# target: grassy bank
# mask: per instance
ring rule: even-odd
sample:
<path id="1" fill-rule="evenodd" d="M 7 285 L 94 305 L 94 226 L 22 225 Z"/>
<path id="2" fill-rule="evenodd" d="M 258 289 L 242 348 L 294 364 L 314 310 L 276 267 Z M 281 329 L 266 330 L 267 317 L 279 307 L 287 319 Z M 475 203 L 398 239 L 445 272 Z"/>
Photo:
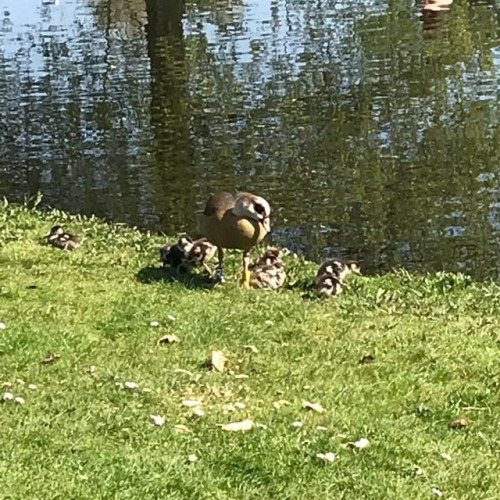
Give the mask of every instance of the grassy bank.
<path id="1" fill-rule="evenodd" d="M 0 207 L 0 321 L 6 325 L 0 332 L 0 391 L 23 397 L 26 403 L 0 402 L 0 498 L 235 499 L 269 498 L 290 499 L 336 498 L 405 499 L 433 498 L 433 487 L 442 489 L 447 498 L 496 499 L 500 488 L 499 324 L 500 286 L 474 283 L 463 276 L 446 274 L 413 276 L 403 272 L 377 277 L 354 277 L 349 290 L 338 299 L 320 301 L 309 298 L 303 287 L 314 277 L 315 265 L 288 256 L 289 288 L 274 292 L 240 289 L 237 285 L 239 255 L 229 259 L 227 286 L 210 289 L 201 273 L 182 283 L 158 267 L 157 250 L 163 239 L 122 227 L 56 213 L 41 213 L 17 206 Z M 84 245 L 72 254 L 43 245 L 39 240 L 57 221 L 85 238 Z M 202 364 L 214 349 L 223 351 L 228 359 L 224 373 L 210 371 Z M 220 425 L 248 419 L 262 425 L 242 433 L 227 432 Z M 199 399 L 205 415 L 197 416 L 182 401 Z M 472 423 L 456 430 L 448 424 L 457 417 L 467 417 Z M 174 333 L 181 342 L 158 346 L 158 338 Z M 322 404 L 326 412 L 303 409 L 304 400 Z M 359 450 L 351 444 L 364 436 L 371 446 Z M 318 453 L 335 452 L 334 463 L 317 458 Z M 165 417 L 164 426 L 153 425 L 150 414 Z M 50 364 L 40 362 L 51 352 L 61 356 Z M 359 363 L 367 352 L 375 358 L 371 363 Z"/>

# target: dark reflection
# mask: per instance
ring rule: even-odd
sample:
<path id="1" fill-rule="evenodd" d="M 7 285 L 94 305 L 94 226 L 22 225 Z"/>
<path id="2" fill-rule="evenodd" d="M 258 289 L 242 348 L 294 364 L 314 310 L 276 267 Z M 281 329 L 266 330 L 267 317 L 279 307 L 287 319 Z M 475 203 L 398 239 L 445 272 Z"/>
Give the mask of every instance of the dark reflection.
<path id="1" fill-rule="evenodd" d="M 157 204 L 160 209 L 160 224 L 163 230 L 169 233 L 177 231 L 184 225 L 191 227 L 195 224 L 195 204 L 197 187 L 193 170 L 193 158 L 189 127 L 189 98 L 187 88 L 188 73 L 182 24 L 185 7 L 184 0 L 146 0 L 146 6 L 148 22 L 146 28 L 151 69 L 151 126 L 154 137 L 153 148 L 155 175 L 155 184 L 153 188 Z"/>
<path id="2" fill-rule="evenodd" d="M 500 130 L 497 100 L 500 61 L 499 12 L 494 2 L 408 1 L 308 2 L 301 0 L 246 2 L 237 1 L 85 0 L 42 5 L 4 0 L 5 10 L 0 16 L 0 179 L 0 194 L 21 202 L 41 189 L 45 205 L 122 221 L 161 232 L 195 232 L 196 214 L 211 191 L 245 189 L 264 195 L 274 206 L 274 241 L 315 259 L 335 255 L 361 261 L 364 272 L 382 272 L 401 265 L 411 269 L 465 271 L 479 278 L 499 278 L 500 244 Z"/>

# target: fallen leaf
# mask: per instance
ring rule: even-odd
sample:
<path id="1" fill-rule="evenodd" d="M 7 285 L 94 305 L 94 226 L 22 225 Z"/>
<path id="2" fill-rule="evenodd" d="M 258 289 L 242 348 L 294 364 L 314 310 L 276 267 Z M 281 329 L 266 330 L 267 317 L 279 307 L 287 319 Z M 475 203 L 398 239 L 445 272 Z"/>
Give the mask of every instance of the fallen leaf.
<path id="1" fill-rule="evenodd" d="M 244 345 L 243 347 L 244 349 L 252 351 L 253 353 L 257 353 L 259 352 L 257 348 L 253 345 Z"/>
<path id="2" fill-rule="evenodd" d="M 440 453 L 441 458 L 442 458 L 448 461 L 452 461 L 452 459 L 451 455 L 445 452 L 441 452 L 443 453 Z"/>
<path id="3" fill-rule="evenodd" d="M 163 416 L 157 415 L 150 415 L 150 418 L 155 425 L 158 426 L 163 426 L 165 423 L 165 419 Z"/>
<path id="4" fill-rule="evenodd" d="M 169 314 L 167 317 L 167 319 L 171 321 L 175 321 L 176 319 L 177 318 L 173 315 Z"/>
<path id="5" fill-rule="evenodd" d="M 180 340 L 176 335 L 172 334 L 168 334 L 158 339 L 157 343 L 160 344 L 171 344 L 180 342 Z"/>
<path id="6" fill-rule="evenodd" d="M 152 389 L 146 387 L 142 389 L 142 392 L 145 393 L 151 393 L 152 391 Z"/>
<path id="7" fill-rule="evenodd" d="M 227 404 L 225 407 L 225 409 L 229 412 L 234 412 L 236 409 L 234 405 L 232 404 Z"/>
<path id="8" fill-rule="evenodd" d="M 363 355 L 363 356 L 360 360 L 360 364 L 367 364 L 371 363 L 375 361 L 375 357 L 371 354 L 367 353 Z"/>
<path id="9" fill-rule="evenodd" d="M 432 488 L 432 492 L 436 495 L 440 497 L 444 495 L 443 489 L 442 491 L 440 488 Z"/>
<path id="10" fill-rule="evenodd" d="M 293 421 L 291 425 L 297 428 L 301 428 L 303 425 L 304 424 L 300 421 Z"/>
<path id="11" fill-rule="evenodd" d="M 203 409 L 201 408 L 196 408 L 193 410 L 193 414 L 199 417 L 201 417 L 205 415 L 205 413 Z"/>
<path id="12" fill-rule="evenodd" d="M 150 326 L 153 327 L 157 327 L 161 324 L 157 321 L 154 320 L 150 322 Z"/>
<path id="13" fill-rule="evenodd" d="M 469 418 L 465 417 L 460 417 L 455 419 L 450 422 L 450 427 L 454 428 L 456 429 L 465 427 L 471 424 L 472 422 Z"/>
<path id="14" fill-rule="evenodd" d="M 193 400 L 183 400 L 182 403 L 183 406 L 189 407 L 193 408 L 194 407 L 200 406 L 202 403 L 201 401 L 196 399 L 191 399 Z"/>
<path id="15" fill-rule="evenodd" d="M 234 407 L 235 407 L 239 409 L 244 409 L 246 407 L 245 403 L 241 402 L 236 402 L 234 403 Z"/>
<path id="16" fill-rule="evenodd" d="M 213 351 L 211 355 L 210 365 L 213 370 L 219 372 L 223 372 L 227 359 L 222 351 Z"/>
<path id="17" fill-rule="evenodd" d="M 324 454 L 322 453 L 315 454 L 317 455 L 315 456 L 319 459 L 329 462 L 334 462 L 336 458 L 335 454 L 332 452 L 328 452 Z"/>
<path id="18" fill-rule="evenodd" d="M 30 390 L 36 390 L 37 388 L 38 387 L 34 384 L 29 384 L 28 387 Z"/>
<path id="19" fill-rule="evenodd" d="M 57 353 L 49 353 L 43 358 L 41 362 L 45 364 L 48 364 L 53 362 L 60 358 L 60 355 Z"/>
<path id="20" fill-rule="evenodd" d="M 0 322 L 0 329 L 2 330 L 6 328 L 6 324 L 2 322 Z"/>
<path id="21" fill-rule="evenodd" d="M 253 421 L 249 419 L 243 421 L 230 423 L 231 424 L 222 425 L 222 430 L 234 432 L 244 432 L 252 429 L 254 425 Z"/>
<path id="22" fill-rule="evenodd" d="M 233 376 L 235 377 L 233 378 L 238 379 L 247 379 L 250 377 L 246 374 L 237 374 Z"/>
<path id="23" fill-rule="evenodd" d="M 21 404 L 25 404 L 25 401 L 23 397 L 19 396 L 18 396 L 14 398 L 16 403 Z"/>
<path id="24" fill-rule="evenodd" d="M 191 455 L 188 455 L 187 460 L 192 463 L 196 462 L 198 459 L 199 458 L 195 455 L 193 454 L 189 454 Z"/>
<path id="25" fill-rule="evenodd" d="M 319 425 L 316 428 L 317 430 L 322 431 L 327 431 L 327 427 Z"/>
<path id="26" fill-rule="evenodd" d="M 287 400 L 280 400 L 273 402 L 273 406 L 275 409 L 279 409 L 283 406 L 287 406 L 291 404 L 291 402 Z"/>
<path id="27" fill-rule="evenodd" d="M 307 409 L 309 409 L 319 413 L 323 413 L 326 411 L 322 406 L 321 404 L 317 403 L 312 403 L 308 401 L 304 401 L 303 403 L 303 407 Z"/>
<path id="28" fill-rule="evenodd" d="M 174 430 L 179 433 L 187 433 L 192 431 L 185 425 L 181 424 L 177 424 L 175 425 L 174 426 Z"/>
<path id="29" fill-rule="evenodd" d="M 133 390 L 137 389 L 139 387 L 137 383 L 130 381 L 125 381 L 124 383 L 124 387 L 129 388 L 127 389 Z"/>
<path id="30" fill-rule="evenodd" d="M 418 466 L 414 466 L 414 474 L 417 475 L 423 475 L 423 470 Z"/>
<path id="31" fill-rule="evenodd" d="M 264 429 L 268 429 L 268 426 L 264 424 L 260 423 L 257 423 L 256 426 L 258 428 Z"/>
<path id="32" fill-rule="evenodd" d="M 14 399 L 14 395 L 13 394 L 9 392 L 6 392 L 2 395 L 2 399 L 5 401 L 12 400 Z"/>
<path id="33" fill-rule="evenodd" d="M 370 445 L 370 443 L 368 439 L 366 438 L 360 438 L 360 439 L 353 443 L 353 446 L 359 449 L 363 449 L 369 447 Z"/>
<path id="34" fill-rule="evenodd" d="M 90 365 L 89 372 L 91 373 L 95 373 L 97 371 L 97 367 L 93 365 L 91 367 Z"/>

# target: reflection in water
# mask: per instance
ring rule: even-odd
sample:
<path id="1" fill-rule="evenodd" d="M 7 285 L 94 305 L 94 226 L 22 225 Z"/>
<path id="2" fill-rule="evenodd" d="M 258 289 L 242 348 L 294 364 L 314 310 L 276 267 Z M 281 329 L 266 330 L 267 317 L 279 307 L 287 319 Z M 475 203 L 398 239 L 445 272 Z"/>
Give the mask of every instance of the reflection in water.
<path id="1" fill-rule="evenodd" d="M 61 0 L 60 4 L 20 0 L 0 0 L 0 194 L 17 201 L 42 190 L 45 203 L 75 212 L 90 213 L 170 233 L 194 230 L 196 213 L 211 191 L 245 189 L 265 195 L 275 207 L 275 241 L 317 258 L 338 254 L 360 259 L 369 271 L 382 271 L 397 265 L 417 269 L 463 270 L 481 277 L 499 277 L 500 244 L 500 134 L 498 102 L 500 63 L 500 39 L 494 2 L 365 1 L 309 2 L 302 0 L 263 0 L 251 3 L 230 0 L 199 2 L 176 0 Z"/>

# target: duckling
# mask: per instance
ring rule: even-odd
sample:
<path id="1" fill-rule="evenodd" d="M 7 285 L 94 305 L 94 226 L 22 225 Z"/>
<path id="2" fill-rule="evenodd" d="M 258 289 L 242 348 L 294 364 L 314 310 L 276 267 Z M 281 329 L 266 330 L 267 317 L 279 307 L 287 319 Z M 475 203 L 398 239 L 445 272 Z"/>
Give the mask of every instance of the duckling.
<path id="1" fill-rule="evenodd" d="M 254 263 L 249 266 L 251 273 L 251 278 L 250 282 L 251 286 L 258 288 L 265 288 L 276 289 L 282 286 L 286 277 L 286 273 L 280 255 L 280 250 L 275 247 L 268 247 L 264 254 Z"/>
<path id="2" fill-rule="evenodd" d="M 318 270 L 316 277 L 316 290 L 319 295 L 328 296 L 335 296 L 340 294 L 344 288 L 348 286 L 344 281 L 345 277 L 352 272 L 353 273 L 360 274 L 360 267 L 355 261 L 344 261 L 336 259 L 329 259 L 322 264 Z"/>
<path id="3" fill-rule="evenodd" d="M 209 198 L 206 205 L 200 221 L 201 233 L 213 244 L 217 246 L 218 256 L 218 263 L 215 276 L 216 283 L 224 283 L 223 261 L 224 257 L 223 248 L 243 250 L 242 274 L 241 283 L 243 287 L 250 288 L 251 277 L 249 252 L 255 246 L 270 232 L 271 228 L 270 220 L 271 208 L 268 202 L 262 197 L 246 192 L 239 192 L 234 195 L 227 192 L 221 192 Z"/>
<path id="4" fill-rule="evenodd" d="M 316 291 L 318 295 L 323 296 L 334 296 L 338 295 L 342 292 L 344 285 L 341 279 L 330 274 L 325 274 L 318 277 L 316 281 Z"/>
<path id="5" fill-rule="evenodd" d="M 58 248 L 71 251 L 77 249 L 81 244 L 80 239 L 76 236 L 70 233 L 66 232 L 62 226 L 57 225 L 52 227 L 49 234 L 46 238 L 47 238 L 47 243 L 52 245 Z"/>
<path id="6" fill-rule="evenodd" d="M 160 248 L 159 252 L 160 254 L 160 260 L 163 264 L 164 267 L 171 267 L 175 270 L 181 272 L 186 272 L 188 267 L 187 263 L 188 255 L 193 246 L 192 240 L 189 236 L 185 235 L 180 237 L 177 243 L 173 244 L 167 244 Z"/>
<path id="7" fill-rule="evenodd" d="M 356 262 L 352 261 L 344 261 L 336 259 L 330 259 L 322 263 L 317 273 L 317 277 L 327 274 L 333 275 L 339 277 L 342 282 L 346 276 L 352 272 L 353 273 L 360 274 L 360 267 Z"/>
<path id="8" fill-rule="evenodd" d="M 215 255 L 216 250 L 216 246 L 211 243 L 205 238 L 200 238 L 192 243 L 192 245 L 187 255 L 187 263 L 191 265 L 202 264 L 210 273 L 210 269 L 206 263 Z"/>

